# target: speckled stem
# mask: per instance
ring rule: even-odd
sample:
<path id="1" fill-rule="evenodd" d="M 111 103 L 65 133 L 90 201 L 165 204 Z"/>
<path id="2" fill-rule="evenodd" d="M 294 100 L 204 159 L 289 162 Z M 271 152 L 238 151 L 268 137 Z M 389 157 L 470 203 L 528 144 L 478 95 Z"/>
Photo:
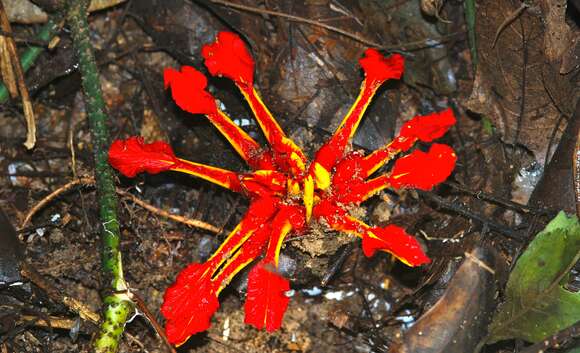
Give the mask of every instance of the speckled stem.
<path id="1" fill-rule="evenodd" d="M 119 224 L 117 218 L 117 199 L 112 171 L 108 163 L 108 157 L 109 137 L 107 125 L 108 116 L 105 112 L 105 105 L 100 84 L 98 71 L 90 41 L 89 30 L 87 19 L 89 0 L 69 0 L 68 5 L 67 21 L 70 27 L 76 54 L 79 62 L 79 70 L 81 74 L 88 118 L 89 119 L 95 164 L 95 176 L 99 207 L 101 227 L 101 251 L 103 272 L 107 294 L 103 297 L 104 305 L 103 314 L 104 320 L 99 333 L 94 342 L 94 348 L 96 352 L 117 352 L 120 338 L 128 317 L 134 311 L 134 305 L 127 292 L 127 286 L 123 276 L 121 254 L 119 250 L 120 236 Z"/>
<path id="2" fill-rule="evenodd" d="M 31 46 L 21 55 L 21 59 L 20 59 L 23 72 L 28 71 L 36 60 L 45 49 L 44 47 L 36 46 Z M 36 37 L 37 40 L 46 41 L 50 41 L 57 32 L 59 28 L 58 21 L 57 19 L 49 18 L 48 22 L 42 27 Z M 0 83 L 0 104 L 6 102 L 9 97 L 8 90 L 4 84 Z"/>

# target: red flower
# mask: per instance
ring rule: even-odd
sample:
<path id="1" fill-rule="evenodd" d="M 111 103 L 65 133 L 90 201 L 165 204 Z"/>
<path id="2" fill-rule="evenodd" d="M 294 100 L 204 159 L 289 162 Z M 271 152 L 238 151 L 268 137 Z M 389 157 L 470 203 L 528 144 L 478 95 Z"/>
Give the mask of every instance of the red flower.
<path id="1" fill-rule="evenodd" d="M 216 289 L 207 272 L 209 265 L 205 264 L 192 263 L 187 267 L 178 275 L 174 284 L 168 288 L 164 296 L 164 300 L 161 311 L 167 321 L 166 332 L 170 343 L 179 345 L 183 343 L 194 333 L 207 330 L 210 326 L 211 318 L 216 310 L 219 308 L 219 302 L 217 297 L 214 293 Z M 195 318 L 193 321 L 190 314 L 195 312 Z"/>
<path id="2" fill-rule="evenodd" d="M 433 144 L 428 153 L 417 150 L 408 155 L 397 160 L 393 168 L 390 179 L 391 186 L 396 188 L 405 187 L 412 187 L 424 190 L 430 190 L 436 185 L 442 182 L 448 178 L 454 168 L 456 159 L 456 155 L 453 150 L 449 146 L 441 144 Z"/>
<path id="3" fill-rule="evenodd" d="M 289 301 L 287 294 L 291 284 L 279 273 L 279 255 L 285 239 L 288 235 L 299 236 L 314 222 L 326 229 L 349 233 L 362 238 L 364 255 L 371 256 L 377 251 L 388 252 L 409 266 L 418 266 L 430 262 L 418 242 L 400 227 L 389 225 L 383 228 L 370 226 L 349 214 L 351 209 L 385 188 L 415 187 L 428 190 L 447 178 L 455 166 L 456 155 L 448 145 L 433 144 L 428 153 L 417 150 L 397 160 L 390 173 L 371 176 L 393 158 L 409 149 L 418 141 L 429 142 L 443 135 L 455 121 L 451 110 L 411 119 L 392 142 L 366 156 L 360 152 L 346 152 L 366 109 L 380 85 L 387 80 L 401 78 L 404 58 L 397 54 L 387 57 L 370 48 L 360 62 L 365 75 L 359 96 L 333 136 L 321 147 L 310 164 L 303 152 L 282 130 L 253 87 L 253 60 L 241 39 L 236 34 L 221 32 L 215 43 L 203 47 L 203 54 L 210 73 L 232 79 L 247 101 L 269 144 L 269 148 L 263 148 L 216 107 L 213 98 L 205 91 L 206 78 L 194 69 L 185 67 L 179 72 L 168 68 L 165 74 L 166 87 L 171 86 L 173 96 L 179 106 L 190 112 L 205 113 L 214 126 L 224 135 L 252 170 L 248 173 L 241 174 L 176 158 L 168 145 L 160 142 L 147 145 L 137 138 L 114 142 L 110 151 L 111 164 L 125 175 L 133 176 L 142 171 L 154 173 L 164 170 L 180 171 L 199 177 L 250 197 L 250 207 L 240 222 L 206 263 L 189 265 L 166 292 L 161 312 L 167 321 L 166 331 L 171 343 L 180 344 L 190 336 L 209 327 L 212 315 L 219 307 L 218 297 L 221 291 L 237 273 L 263 256 L 250 272 L 245 307 L 246 315 L 245 322 L 259 329 L 274 330 L 280 327 Z"/>
<path id="4" fill-rule="evenodd" d="M 248 288 L 245 305 L 245 323 L 250 324 L 258 329 L 266 328 L 269 333 L 281 327 L 283 316 L 289 303 L 289 297 L 285 294 L 290 290 L 289 281 L 273 271 L 277 270 L 272 266 L 268 267 L 260 264 L 254 267 L 250 272 L 248 278 Z"/>
<path id="5" fill-rule="evenodd" d="M 385 251 L 395 255 L 403 262 L 410 266 L 417 266 L 430 263 L 431 261 L 424 253 L 417 241 L 402 228 L 394 225 L 389 225 L 384 228 L 374 228 L 369 232 L 367 236 L 363 237 L 362 246 L 364 254 L 369 257 L 373 256 L 377 250 Z M 398 256 L 395 254 L 407 254 L 403 256 Z"/>
<path id="6" fill-rule="evenodd" d="M 393 147 L 400 149 L 402 151 L 408 150 L 418 140 L 425 142 L 430 142 L 443 136 L 448 130 L 452 126 L 456 123 L 456 120 L 451 109 L 449 108 L 443 111 L 423 116 L 417 116 L 407 122 L 402 127 L 398 138 L 394 140 Z"/>
<path id="7" fill-rule="evenodd" d="M 152 144 L 144 144 L 143 137 L 132 137 L 124 141 L 122 140 L 117 140 L 112 143 L 109 152 L 109 163 L 116 169 L 124 175 L 128 177 L 135 177 L 137 174 L 145 171 L 151 174 L 156 174 L 170 169 L 178 163 L 178 161 L 169 145 L 163 142 L 159 141 Z"/>
<path id="8" fill-rule="evenodd" d="M 184 110 L 194 114 L 211 114 L 217 111 L 216 103 L 214 97 L 206 91 L 207 81 L 206 77 L 200 72 L 189 66 L 183 66 L 179 72 L 171 68 L 164 69 L 164 84 L 166 89 L 172 87 L 172 96 L 178 106 Z"/>
<path id="9" fill-rule="evenodd" d="M 399 54 L 394 54 L 386 58 L 375 49 L 370 48 L 366 50 L 364 54 L 365 56 L 358 61 L 363 69 L 368 80 L 381 82 L 381 83 L 389 79 L 400 79 L 404 70 L 404 58 Z"/>
<path id="10" fill-rule="evenodd" d="M 228 78 L 239 84 L 249 85 L 253 85 L 254 60 L 247 49 L 243 41 L 236 34 L 229 32 L 220 32 L 217 37 L 216 41 L 212 44 L 203 46 L 202 51 L 202 55 L 205 60 L 205 65 L 213 76 L 223 76 Z"/>

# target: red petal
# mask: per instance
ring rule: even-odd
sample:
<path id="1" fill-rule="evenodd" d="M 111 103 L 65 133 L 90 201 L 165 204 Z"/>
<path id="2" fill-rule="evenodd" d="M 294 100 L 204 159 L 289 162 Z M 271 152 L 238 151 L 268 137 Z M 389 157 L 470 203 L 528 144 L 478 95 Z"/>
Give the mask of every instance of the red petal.
<path id="1" fill-rule="evenodd" d="M 268 142 L 272 148 L 274 161 L 281 171 L 287 172 L 291 172 L 296 176 L 300 175 L 305 168 L 306 158 L 304 154 L 298 146 L 290 139 L 286 135 L 263 102 L 254 87 L 249 85 L 237 84 L 249 105 Z"/>
<path id="2" fill-rule="evenodd" d="M 384 175 L 367 181 L 353 181 L 340 186 L 334 189 L 334 200 L 339 203 L 359 205 L 363 202 L 381 190 L 382 190 L 389 186 L 389 177 Z"/>
<path id="3" fill-rule="evenodd" d="M 334 172 L 332 176 L 332 185 L 336 187 L 338 185 L 348 184 L 352 182 L 362 182 L 367 176 L 363 169 L 362 162 L 363 164 L 364 157 L 361 152 L 356 151 L 349 154 L 337 163 Z"/>
<path id="4" fill-rule="evenodd" d="M 385 81 L 389 79 L 400 78 L 403 72 L 403 56 L 395 54 L 387 58 L 374 49 L 369 49 L 365 51 L 365 57 L 360 59 L 360 63 L 365 73 L 366 77 L 362 84 L 360 93 L 355 102 L 332 137 L 319 149 L 310 168 L 309 174 L 315 176 L 315 168 L 322 169 L 329 173 L 338 161 L 343 158 L 346 149 L 350 139 L 353 137 L 359 125 L 363 115 L 380 85 Z M 321 185 L 317 185 L 319 188 L 324 189 Z"/>
<path id="5" fill-rule="evenodd" d="M 149 144 L 145 144 L 142 137 L 131 137 L 126 140 L 118 140 L 114 141 L 109 150 L 109 163 L 124 175 L 129 177 L 133 177 L 137 174 L 143 172 L 154 174 L 164 171 L 170 170 L 182 172 L 193 175 L 234 191 L 240 191 L 240 186 L 237 173 L 222 169 L 188 161 L 176 158 L 170 146 L 166 142 L 159 141 Z"/>
<path id="6" fill-rule="evenodd" d="M 248 239 L 249 235 L 257 229 L 269 223 L 270 219 L 274 216 L 279 207 L 280 199 L 272 197 L 264 197 L 252 201 L 249 206 L 247 211 L 239 225 L 229 234 L 216 251 L 208 261 L 215 262 L 216 268 L 224 262 L 226 258 L 230 256 L 236 249 Z"/>
<path id="7" fill-rule="evenodd" d="M 205 60 L 205 65 L 213 76 L 223 76 L 228 78 L 239 84 L 253 85 L 253 81 L 254 61 L 245 44 L 237 34 L 230 32 L 219 32 L 214 43 L 203 46 L 202 51 L 202 55 Z"/>
<path id="8" fill-rule="evenodd" d="M 249 324 L 259 329 L 265 328 L 269 332 L 276 330 L 281 326 L 283 318 L 289 302 L 289 298 L 286 294 L 290 289 L 288 280 L 276 273 L 268 270 L 269 265 L 257 264 L 251 271 L 248 278 L 248 286 L 245 307 L 245 323 Z"/>
<path id="9" fill-rule="evenodd" d="M 271 170 L 259 170 L 253 173 L 244 175 L 241 180 L 241 184 L 250 197 L 260 196 L 258 197 L 281 195 L 287 190 L 287 178 L 285 174 Z"/>
<path id="10" fill-rule="evenodd" d="M 212 75 L 224 76 L 233 80 L 242 92 L 263 131 L 268 143 L 272 146 L 274 161 L 284 172 L 291 170 L 294 175 L 300 175 L 305 167 L 306 158 L 301 150 L 287 137 L 264 104 L 253 87 L 253 80 L 254 62 L 244 43 L 237 34 L 229 32 L 219 32 L 216 42 L 202 47 L 202 55 L 205 59 L 205 64 Z"/>
<path id="11" fill-rule="evenodd" d="M 281 205 L 278 212 L 271 222 L 271 232 L 268 246 L 264 258 L 264 262 L 273 264 L 275 269 L 278 265 L 280 250 L 284 240 L 291 230 L 295 230 L 299 232 L 303 230 L 306 223 L 306 217 L 304 207 L 292 205 Z"/>
<path id="12" fill-rule="evenodd" d="M 382 228 L 371 228 L 363 222 L 351 216 L 342 208 L 333 203 L 329 200 L 322 200 L 314 208 L 313 213 L 315 216 L 324 221 L 333 229 L 355 235 L 363 239 L 363 252 L 368 256 L 372 256 L 376 250 L 382 250 L 388 252 L 409 266 L 417 266 L 426 263 L 430 261 L 423 252 L 416 240 L 405 232 L 402 228 L 392 225 Z"/>
<path id="13" fill-rule="evenodd" d="M 164 300 L 161 308 L 161 312 L 167 321 L 166 326 L 166 333 L 170 343 L 178 345 L 183 343 L 193 334 L 207 330 L 210 326 L 211 318 L 219 306 L 215 284 L 211 282 L 211 272 L 207 271 L 208 265 L 193 263 L 188 266 L 178 275 L 175 283 L 165 291 Z"/>
<path id="14" fill-rule="evenodd" d="M 399 54 L 394 54 L 388 57 L 385 57 L 375 49 L 370 48 L 366 50 L 364 54 L 365 56 L 359 60 L 359 62 L 364 71 L 367 78 L 371 81 L 376 81 L 383 82 L 389 79 L 400 79 L 404 70 L 404 58 Z"/>
<path id="15" fill-rule="evenodd" d="M 426 142 L 430 142 L 442 136 L 457 122 L 452 110 L 449 108 L 443 111 L 423 116 L 417 116 L 405 123 L 401 129 L 399 136 L 393 142 L 393 147 L 405 151 L 409 149 L 416 141 L 417 139 Z"/>
<path id="16" fill-rule="evenodd" d="M 165 88 L 171 86 L 172 90 L 172 95 L 178 106 L 184 110 L 194 114 L 205 114 L 216 128 L 221 132 L 240 155 L 253 168 L 272 169 L 271 156 L 267 153 L 263 153 L 259 145 L 248 134 L 235 124 L 231 120 L 226 114 L 217 109 L 216 103 L 214 97 L 205 90 L 207 83 L 206 77 L 202 74 L 191 67 L 187 66 L 183 66 L 180 72 L 170 68 L 166 69 L 164 73 L 165 81 Z"/>
<path id="17" fill-rule="evenodd" d="M 432 261 L 426 256 L 417 240 L 407 233 L 403 228 L 393 225 L 389 225 L 384 228 L 373 228 L 363 237 L 362 246 L 364 254 L 368 257 L 372 257 L 377 250 L 387 251 L 409 266 L 418 266 Z"/>
<path id="18" fill-rule="evenodd" d="M 216 103 L 214 97 L 205 90 L 207 83 L 206 77 L 200 72 L 189 66 L 182 66 L 181 72 L 171 68 L 165 69 L 164 76 L 165 88 L 171 87 L 172 96 L 179 107 L 184 110 L 194 114 L 208 114 L 215 113 L 217 109 Z"/>
<path id="19" fill-rule="evenodd" d="M 241 187 L 238 173 L 223 169 L 189 161 L 181 159 L 179 159 L 179 163 L 177 163 L 170 169 L 172 170 L 189 174 L 203 179 L 210 182 L 231 190 L 237 192 L 241 191 Z"/>
<path id="20" fill-rule="evenodd" d="M 391 173 L 390 180 L 391 185 L 396 188 L 407 187 L 411 187 L 426 190 L 430 190 L 436 185 L 447 179 L 455 167 L 456 155 L 452 148 L 446 145 L 440 144 L 433 144 L 428 153 L 418 150 L 413 151 L 412 153 L 404 157 L 400 158 L 396 161 Z"/>
<path id="21" fill-rule="evenodd" d="M 267 243 L 270 232 L 269 219 L 277 208 L 277 202 L 272 198 L 253 201 L 239 225 L 235 228 L 207 262 L 203 264 L 191 264 L 179 274 L 175 282 L 166 292 L 161 310 L 167 321 L 166 329 L 169 341 L 175 344 L 181 344 L 190 336 L 198 332 L 204 331 L 209 328 L 212 315 L 219 308 L 218 296 L 220 292 L 236 274 L 260 255 Z"/>
<path id="22" fill-rule="evenodd" d="M 145 144 L 142 137 L 131 137 L 126 140 L 117 140 L 112 143 L 109 150 L 109 163 L 116 169 L 124 175 L 128 177 L 135 177 L 138 173 L 145 172 L 154 174 L 171 169 L 178 161 L 169 145 L 165 142 L 159 141 L 149 144 Z"/>

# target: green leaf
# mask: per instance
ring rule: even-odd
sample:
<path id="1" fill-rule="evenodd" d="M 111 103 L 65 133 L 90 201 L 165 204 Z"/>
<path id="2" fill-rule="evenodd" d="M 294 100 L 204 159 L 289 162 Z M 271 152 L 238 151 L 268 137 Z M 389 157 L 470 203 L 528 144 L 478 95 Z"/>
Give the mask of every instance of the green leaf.
<path id="1" fill-rule="evenodd" d="M 580 258 L 580 225 L 577 217 L 568 217 L 561 211 L 535 238 L 518 260 L 508 280 L 506 291 L 506 301 L 495 316 L 490 327 L 490 343 L 505 339 L 517 338 L 532 342 L 537 342 L 559 331 L 580 321 L 580 293 L 574 293 L 567 290 L 562 286 L 568 282 L 569 272 Z"/>
<path id="2" fill-rule="evenodd" d="M 494 130 L 494 126 L 492 122 L 489 118 L 485 117 L 483 117 L 481 121 L 484 132 L 490 135 L 493 135 L 495 128 Z"/>

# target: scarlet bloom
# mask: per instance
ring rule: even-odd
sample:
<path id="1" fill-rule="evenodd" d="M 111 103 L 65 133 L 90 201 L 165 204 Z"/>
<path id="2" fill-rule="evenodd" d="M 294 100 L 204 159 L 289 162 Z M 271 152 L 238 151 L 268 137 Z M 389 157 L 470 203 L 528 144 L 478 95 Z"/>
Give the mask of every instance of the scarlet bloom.
<path id="1" fill-rule="evenodd" d="M 381 82 L 383 82 L 389 79 L 400 79 L 404 69 L 404 58 L 399 54 L 394 54 L 388 57 L 384 57 L 380 52 L 375 49 L 369 48 L 364 53 L 365 56 L 359 60 L 359 62 L 365 73 L 368 78 Z"/>
<path id="2" fill-rule="evenodd" d="M 168 170 L 179 162 L 169 145 L 161 141 L 150 144 L 144 144 L 142 137 L 132 137 L 126 140 L 116 140 L 111 144 L 109 152 L 109 161 L 112 166 L 124 175 L 128 177 L 133 177 L 142 172 L 153 174 Z"/>
<path id="3" fill-rule="evenodd" d="M 448 130 L 452 126 L 456 123 L 456 120 L 451 109 L 449 108 L 440 112 L 424 116 L 417 116 L 405 123 L 401 129 L 399 136 L 394 142 L 403 151 L 405 151 L 412 147 L 417 140 L 424 142 L 431 142 L 436 139 L 442 137 Z"/>
<path id="4" fill-rule="evenodd" d="M 236 34 L 229 32 L 220 32 L 217 37 L 215 43 L 207 45 L 202 48 L 202 55 L 205 60 L 205 64 L 209 71 L 214 76 L 222 76 L 230 79 L 238 84 L 253 85 L 254 65 L 254 61 L 242 40 Z"/>
<path id="5" fill-rule="evenodd" d="M 328 229 L 352 234 L 361 238 L 364 255 L 371 256 L 377 251 L 388 252 L 409 266 L 419 266 L 430 262 L 417 240 L 397 226 L 373 227 L 354 217 L 348 211 L 383 189 L 408 187 L 430 189 L 447 178 L 455 167 L 456 155 L 448 145 L 433 144 L 428 152 L 417 150 L 397 159 L 391 171 L 374 176 L 387 162 L 407 151 L 418 141 L 429 142 L 444 135 L 456 121 L 451 110 L 413 118 L 404 125 L 400 133 L 387 145 L 367 155 L 357 151 L 350 152 L 350 142 L 369 104 L 380 85 L 387 80 L 400 78 L 403 73 L 404 58 L 397 54 L 386 57 L 373 49 L 367 50 L 360 63 L 365 75 L 358 98 L 334 134 L 319 150 L 311 161 L 293 141 L 288 138 L 265 105 L 253 85 L 254 62 L 242 40 L 234 33 L 220 32 L 215 42 L 204 47 L 202 53 L 210 74 L 232 79 L 247 101 L 270 147 L 262 147 L 219 109 L 212 96 L 206 90 L 206 78 L 193 68 L 183 67 L 181 71 L 166 68 L 165 81 L 178 105 L 186 111 L 205 114 L 214 126 L 220 131 L 251 169 L 249 173 L 239 173 L 179 159 L 167 144 L 160 142 L 147 144 L 135 137 L 113 143 L 109 153 L 111 165 L 130 178 L 141 172 L 155 173 L 168 170 L 188 173 L 245 195 L 250 199 L 250 206 L 241 221 L 206 263 L 192 263 L 178 275 L 174 284 L 166 291 L 161 311 L 166 320 L 166 329 L 169 342 L 180 345 L 194 334 L 208 329 L 213 314 L 219 307 L 218 296 L 235 275 L 248 265 L 254 264 L 249 276 L 245 307 L 245 322 L 257 328 L 272 331 L 280 328 L 289 300 L 287 294 L 291 284 L 279 272 L 279 256 L 285 237 L 300 236 L 314 222 Z"/>
<path id="6" fill-rule="evenodd" d="M 427 153 L 417 150 L 413 151 L 412 153 L 397 160 L 392 170 L 390 180 L 391 186 L 395 188 L 406 187 L 411 187 L 426 190 L 430 190 L 436 185 L 446 180 L 451 173 L 455 165 L 456 155 L 451 147 L 441 144 L 433 144 Z"/>
<path id="7" fill-rule="evenodd" d="M 182 109 L 194 114 L 211 114 L 217 112 L 217 106 L 214 97 L 206 91 L 207 81 L 206 77 L 201 73 L 193 68 L 188 66 L 183 66 L 180 72 L 171 68 L 164 70 L 164 84 L 165 88 L 172 87 L 173 98 Z"/>

